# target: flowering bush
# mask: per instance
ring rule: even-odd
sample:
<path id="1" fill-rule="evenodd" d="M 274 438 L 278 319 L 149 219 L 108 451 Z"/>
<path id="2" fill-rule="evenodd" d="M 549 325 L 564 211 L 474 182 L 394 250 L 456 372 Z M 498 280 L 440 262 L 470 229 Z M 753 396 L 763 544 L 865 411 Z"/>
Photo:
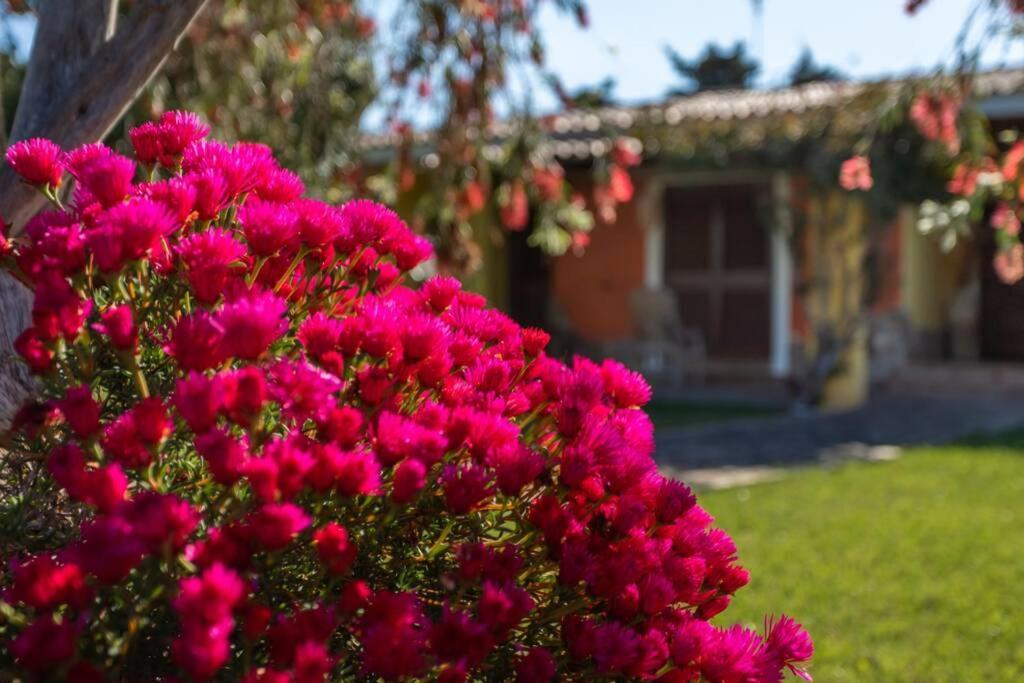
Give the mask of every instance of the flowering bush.
<path id="1" fill-rule="evenodd" d="M 520 327 L 450 278 L 434 277 L 415 290 L 401 284 L 406 273 L 432 255 L 430 245 L 385 207 L 361 200 L 336 208 L 303 196 L 303 184 L 258 144 L 206 141 L 207 128 L 193 114 L 175 113 L 131 131 L 135 161 L 97 143 L 64 153 L 47 140 L 19 142 L 7 153 L 10 165 L 56 204 L 3 247 L 10 270 L 34 289 L 32 324 L 15 346 L 41 383 L 41 400 L 20 412 L 5 476 L 17 478 L 45 454 L 20 503 L 56 509 L 51 528 L 6 535 L 1 660 L 7 671 L 76 681 L 169 680 L 319 681 L 329 679 L 558 680 L 777 681 L 813 652 L 809 637 L 792 619 L 769 620 L 763 636 L 740 627 L 718 628 L 708 622 L 748 580 L 732 542 L 681 483 L 660 477 L 652 460 L 652 424 L 640 408 L 651 394 L 641 377 L 613 361 L 563 364 L 545 355 L 546 333 Z M 66 172 L 76 181 L 70 207 L 61 207 L 58 188 Z"/>

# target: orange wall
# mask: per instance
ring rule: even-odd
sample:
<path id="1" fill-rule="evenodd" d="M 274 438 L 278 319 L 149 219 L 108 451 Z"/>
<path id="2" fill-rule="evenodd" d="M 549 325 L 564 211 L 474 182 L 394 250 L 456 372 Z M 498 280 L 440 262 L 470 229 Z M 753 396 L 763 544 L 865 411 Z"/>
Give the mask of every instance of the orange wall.
<path id="1" fill-rule="evenodd" d="M 601 341 L 629 337 L 634 329 L 629 297 L 632 292 L 643 285 L 644 253 L 644 228 L 638 216 L 638 198 L 643 196 L 643 179 L 635 178 L 634 200 L 618 207 L 618 220 L 613 224 L 598 223 L 591 234 L 591 242 L 581 258 L 569 253 L 554 260 L 552 267 L 552 287 L 555 299 L 565 312 L 577 333 L 589 341 Z"/>

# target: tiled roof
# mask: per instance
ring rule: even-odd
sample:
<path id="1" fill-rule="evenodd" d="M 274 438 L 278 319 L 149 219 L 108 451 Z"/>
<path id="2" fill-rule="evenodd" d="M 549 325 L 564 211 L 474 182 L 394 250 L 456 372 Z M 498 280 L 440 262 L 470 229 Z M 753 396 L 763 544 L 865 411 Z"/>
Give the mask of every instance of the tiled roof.
<path id="1" fill-rule="evenodd" d="M 550 137 L 547 152 L 562 160 L 584 159 L 602 156 L 610 151 L 613 138 L 623 136 L 630 140 L 630 131 L 640 123 L 675 126 L 691 122 L 738 121 L 791 113 L 795 114 L 837 106 L 854 98 L 869 88 L 888 83 L 840 82 L 818 82 L 770 90 L 718 90 L 673 97 L 655 103 L 632 106 L 612 106 L 591 110 L 572 110 L 544 118 Z M 983 72 L 976 77 L 975 88 L 979 100 L 1024 94 L 1024 69 Z M 389 150 L 401 142 L 398 134 L 366 135 L 361 142 L 364 150 Z M 496 145 L 513 133 L 515 122 L 497 122 L 488 132 L 488 137 Z M 429 161 L 430 131 L 421 131 L 414 134 L 413 143 Z M 902 80 L 887 82 L 894 86 L 907 82 Z M 1024 119 L 1024 101 L 1018 114 Z M 640 148 L 639 140 L 632 139 L 632 144 Z"/>

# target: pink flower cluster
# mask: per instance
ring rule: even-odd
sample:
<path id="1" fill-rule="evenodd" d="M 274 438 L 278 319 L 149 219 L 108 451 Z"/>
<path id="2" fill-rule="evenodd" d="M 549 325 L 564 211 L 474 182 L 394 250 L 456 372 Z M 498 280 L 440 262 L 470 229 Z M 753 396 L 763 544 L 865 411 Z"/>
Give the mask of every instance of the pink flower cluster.
<path id="1" fill-rule="evenodd" d="M 869 191 L 874 185 L 869 159 L 861 155 L 855 155 L 843 162 L 840 169 L 840 186 L 847 191 Z"/>
<path id="2" fill-rule="evenodd" d="M 652 459 L 653 427 L 642 409 L 651 392 L 642 378 L 615 361 L 563 363 L 545 354 L 546 333 L 520 327 L 448 276 L 430 278 L 416 289 L 402 283 L 432 252 L 391 210 L 362 199 L 337 207 L 303 197 L 303 184 L 258 144 L 209 142 L 206 126 L 191 114 L 173 113 L 131 132 L 135 160 L 97 144 L 58 154 L 51 144 L 31 141 L 13 146 L 7 157 L 28 183 L 56 190 L 66 169 L 76 181 L 71 202 L 35 216 L 6 257 L 6 265 L 35 291 L 31 327 L 18 339 L 17 350 L 44 384 L 44 397 L 19 416 L 17 440 L 26 451 L 48 453 L 44 467 L 55 486 L 42 491 L 39 505 L 63 505 L 74 523 L 51 549 L 17 557 L 2 582 L 16 617 L 0 628 L 2 661 L 30 673 L 78 681 L 163 680 L 325 681 L 358 678 L 468 680 L 484 677 L 532 682 L 607 677 L 663 681 L 776 682 L 813 654 L 808 634 L 788 617 L 769 622 L 764 633 L 710 623 L 748 580 L 733 543 L 683 484 L 660 476 Z"/>
<path id="3" fill-rule="evenodd" d="M 951 155 L 955 155 L 960 151 L 961 141 L 957 125 L 961 107 L 960 99 L 950 94 L 944 93 L 922 92 L 915 97 L 910 108 L 909 117 L 923 137 L 927 140 L 941 143 Z"/>

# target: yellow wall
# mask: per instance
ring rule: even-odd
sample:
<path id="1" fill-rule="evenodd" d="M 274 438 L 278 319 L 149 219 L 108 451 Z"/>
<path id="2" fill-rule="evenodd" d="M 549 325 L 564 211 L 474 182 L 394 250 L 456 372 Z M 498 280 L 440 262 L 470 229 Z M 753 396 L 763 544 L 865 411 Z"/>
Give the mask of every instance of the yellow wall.
<path id="1" fill-rule="evenodd" d="M 947 327 L 950 305 L 971 264 L 969 260 L 974 257 L 974 252 L 967 240 L 961 240 L 953 250 L 947 253 L 942 250 L 938 240 L 934 236 L 921 234 L 916 225 L 916 209 L 908 205 L 900 212 L 900 229 L 902 237 L 902 247 L 901 272 L 903 309 L 913 329 L 918 332 L 939 334 Z"/>
<path id="2" fill-rule="evenodd" d="M 810 280 L 804 301 L 809 327 L 805 350 L 809 359 L 822 352 L 821 342 L 815 334 L 815 329 L 830 328 L 838 338 L 845 340 L 835 373 L 824 382 L 821 407 L 828 410 L 850 409 L 861 405 L 868 397 L 870 375 L 867 331 L 861 314 L 865 283 L 863 264 L 867 215 L 863 203 L 855 197 L 836 191 L 824 196 L 811 196 L 807 204 L 806 219 L 805 253 L 800 256 L 808 260 L 804 271 Z"/>

